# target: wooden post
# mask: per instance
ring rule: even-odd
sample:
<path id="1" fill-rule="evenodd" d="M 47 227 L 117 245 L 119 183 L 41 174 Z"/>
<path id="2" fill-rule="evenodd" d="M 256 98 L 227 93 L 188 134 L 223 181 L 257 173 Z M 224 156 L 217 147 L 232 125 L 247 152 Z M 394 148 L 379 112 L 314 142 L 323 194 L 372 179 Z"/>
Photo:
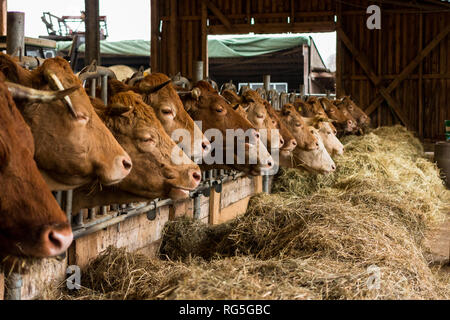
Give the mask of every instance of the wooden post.
<path id="1" fill-rule="evenodd" d="M 221 193 L 216 192 L 214 188 L 212 188 L 211 191 L 209 199 L 209 224 L 214 225 L 219 223 L 220 215 L 220 203 Z"/>
<path id="2" fill-rule="evenodd" d="M 100 54 L 100 44 L 99 11 L 99 0 L 85 0 L 85 11 L 86 15 L 85 20 L 86 38 L 85 61 L 85 65 L 89 65 L 94 59 L 97 61 L 97 65 L 101 65 Z"/>
<path id="3" fill-rule="evenodd" d="M 419 101 L 418 108 L 419 106 L 418 115 L 418 129 L 419 137 L 422 138 L 424 133 L 423 126 L 423 110 L 424 112 L 423 105 L 423 99 L 424 101 L 423 92 L 423 61 L 421 60 L 419 67 L 418 91 Z M 422 51 L 423 45 L 423 15 L 424 14 L 420 13 L 419 22 L 419 52 Z"/>
<path id="4" fill-rule="evenodd" d="M 177 43 L 177 1 L 175 0 L 170 0 L 170 14 L 169 37 L 169 46 L 168 50 L 169 60 L 169 76 L 175 76 L 178 71 L 178 65 L 177 60 L 178 56 Z"/>
<path id="5" fill-rule="evenodd" d="M 0 35 L 3 36 L 7 35 L 7 0 L 0 0 Z"/>
<path id="6" fill-rule="evenodd" d="M 336 38 L 337 36 L 336 43 L 336 98 L 338 98 L 344 95 L 345 94 L 342 86 L 342 63 L 343 57 L 342 46 L 342 42 L 338 33 L 336 33 Z M 337 1 L 336 4 L 337 27 L 341 27 L 341 21 L 342 17 L 341 10 L 342 6 L 340 1 Z"/>
<path id="7" fill-rule="evenodd" d="M 18 56 L 25 56 L 24 32 L 25 18 L 25 13 L 21 12 L 7 12 L 7 53 L 10 55 L 15 54 Z"/>
<path id="8" fill-rule="evenodd" d="M 0 274 L 0 300 L 4 300 L 4 289 L 5 291 L 4 282 L 4 274 L 2 271 Z"/>
<path id="9" fill-rule="evenodd" d="M 160 52 L 159 47 L 160 49 L 159 32 L 160 32 L 159 27 L 160 25 L 158 0 L 151 0 L 151 55 L 151 59 L 150 64 L 152 73 L 158 72 L 160 71 L 159 58 Z"/>
<path id="10" fill-rule="evenodd" d="M 262 176 L 257 176 L 253 178 L 254 184 L 254 190 L 255 194 L 262 193 L 263 189 L 262 184 Z"/>
<path id="11" fill-rule="evenodd" d="M 201 50 L 203 65 L 203 79 L 205 79 L 209 77 L 209 70 L 208 49 L 208 36 L 207 23 L 208 15 L 206 3 L 202 2 L 201 5 L 201 42 L 202 50 Z"/>

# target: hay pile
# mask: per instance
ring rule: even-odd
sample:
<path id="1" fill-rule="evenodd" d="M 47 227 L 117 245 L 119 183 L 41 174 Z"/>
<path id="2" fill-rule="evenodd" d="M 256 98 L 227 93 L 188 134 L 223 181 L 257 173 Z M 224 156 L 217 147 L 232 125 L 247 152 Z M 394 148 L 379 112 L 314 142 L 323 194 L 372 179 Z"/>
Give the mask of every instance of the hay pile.
<path id="1" fill-rule="evenodd" d="M 443 212 L 450 212 L 450 196 L 440 180 L 435 165 L 424 159 L 421 143 L 402 127 L 379 128 L 361 137 L 345 137 L 346 153 L 336 159 L 337 171 L 329 176 L 313 176 L 294 170 L 283 170 L 274 181 L 273 194 L 253 197 L 245 215 L 219 226 L 208 226 L 196 221 L 181 219 L 166 224 L 163 241 L 160 250 L 162 260 L 154 260 L 112 249 L 92 263 L 86 273 L 91 275 L 77 298 L 162 299 L 430 299 L 450 298 L 450 277 L 430 268 L 424 256 L 424 234 L 444 218 Z M 379 287 L 374 279 L 379 275 Z M 71 298 L 64 294 L 59 298 Z"/>

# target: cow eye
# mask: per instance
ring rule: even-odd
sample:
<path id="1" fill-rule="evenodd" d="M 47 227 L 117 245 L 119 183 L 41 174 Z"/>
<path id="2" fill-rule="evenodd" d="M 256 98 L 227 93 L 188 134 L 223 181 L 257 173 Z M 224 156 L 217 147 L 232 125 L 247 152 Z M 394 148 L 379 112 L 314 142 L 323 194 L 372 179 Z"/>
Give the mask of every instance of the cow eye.
<path id="1" fill-rule="evenodd" d="M 331 132 L 329 131 L 326 133 L 329 135 L 331 135 Z"/>
<path id="2" fill-rule="evenodd" d="M 335 111 L 336 110 L 332 109 L 331 108 L 330 113 L 334 113 Z"/>
<path id="3" fill-rule="evenodd" d="M 144 143 L 153 143 L 156 141 L 152 138 L 154 137 L 148 136 L 140 138 L 140 141 Z"/>
<path id="4" fill-rule="evenodd" d="M 76 120 L 81 123 L 85 124 L 86 123 L 89 121 L 89 117 L 88 116 L 84 114 L 78 113 L 77 116 Z"/>
<path id="5" fill-rule="evenodd" d="M 167 109 L 161 109 L 161 112 L 165 115 L 167 115 L 172 114 L 172 110 L 169 108 L 165 108 Z"/>
<path id="6" fill-rule="evenodd" d="M 334 131 L 334 135 L 337 135 L 337 131 Z"/>
<path id="7" fill-rule="evenodd" d="M 314 131 L 312 130 L 309 131 L 313 134 L 314 134 Z"/>
<path id="8" fill-rule="evenodd" d="M 217 109 L 216 107 L 216 112 L 220 113 L 223 112 L 223 107 L 218 107 Z"/>
<path id="9" fill-rule="evenodd" d="M 301 123 L 298 122 L 294 125 L 296 125 L 296 127 L 301 127 Z"/>

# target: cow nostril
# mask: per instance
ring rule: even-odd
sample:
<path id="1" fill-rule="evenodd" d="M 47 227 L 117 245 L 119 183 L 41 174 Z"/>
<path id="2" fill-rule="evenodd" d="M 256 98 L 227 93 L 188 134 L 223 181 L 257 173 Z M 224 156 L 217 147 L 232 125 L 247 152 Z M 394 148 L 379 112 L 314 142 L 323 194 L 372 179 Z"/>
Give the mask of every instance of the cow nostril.
<path id="1" fill-rule="evenodd" d="M 255 130 L 255 136 L 257 140 L 258 138 L 259 140 L 260 136 L 259 132 L 256 132 Z"/>
<path id="2" fill-rule="evenodd" d="M 267 164 L 269 167 L 272 167 L 272 162 L 270 161 L 268 161 Z"/>
<path id="3" fill-rule="evenodd" d="M 294 146 L 298 145 L 297 144 L 295 140 L 291 140 L 291 144 Z"/>
<path id="4" fill-rule="evenodd" d="M 331 165 L 331 169 L 334 170 L 336 169 L 335 165 Z"/>
<path id="5" fill-rule="evenodd" d="M 205 142 L 202 142 L 202 148 L 203 150 L 207 150 L 209 148 L 210 144 Z"/>
<path id="6" fill-rule="evenodd" d="M 71 230 L 69 227 L 61 230 L 56 230 L 52 228 L 50 230 L 44 231 L 44 248 L 46 256 L 54 256 L 60 254 L 66 250 L 67 250 L 73 239 L 73 235 Z"/>
<path id="7" fill-rule="evenodd" d="M 282 139 L 280 139 L 280 146 L 283 146 L 284 144 L 284 140 Z"/>
<path id="8" fill-rule="evenodd" d="M 132 165 L 131 161 L 130 161 L 126 159 L 125 158 L 122 162 L 123 166 L 126 170 L 131 170 L 132 166 Z"/>
<path id="9" fill-rule="evenodd" d="M 315 144 L 316 147 L 319 147 L 319 143 L 317 141 Z"/>
<path id="10" fill-rule="evenodd" d="M 192 176 L 195 181 L 200 181 L 201 179 L 201 174 L 198 172 L 193 172 Z"/>

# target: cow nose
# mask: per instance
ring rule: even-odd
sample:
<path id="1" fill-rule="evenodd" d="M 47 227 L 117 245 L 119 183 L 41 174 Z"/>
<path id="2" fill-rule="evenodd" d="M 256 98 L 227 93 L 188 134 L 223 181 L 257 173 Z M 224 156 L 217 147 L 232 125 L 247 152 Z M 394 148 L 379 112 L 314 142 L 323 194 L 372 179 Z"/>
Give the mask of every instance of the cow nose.
<path id="1" fill-rule="evenodd" d="M 126 170 L 130 171 L 132 167 L 132 164 L 130 160 L 126 159 L 125 158 L 122 162 L 123 166 L 125 169 Z"/>
<path id="2" fill-rule="evenodd" d="M 281 148 L 284 144 L 284 140 L 281 138 L 280 137 L 280 142 L 278 143 L 280 143 L 279 147 Z"/>
<path id="3" fill-rule="evenodd" d="M 192 176 L 195 182 L 196 181 L 200 181 L 201 179 L 201 174 L 199 172 L 195 171 L 194 171 L 192 175 Z"/>
<path id="4" fill-rule="evenodd" d="M 64 253 L 68 248 L 72 242 L 73 238 L 73 234 L 71 230 L 70 226 L 66 226 L 62 227 L 58 226 L 51 226 L 44 230 L 42 234 L 43 252 L 45 256 L 55 256 Z"/>
<path id="5" fill-rule="evenodd" d="M 297 145 L 297 143 L 295 139 L 291 139 L 291 140 L 290 144 L 294 147 L 298 146 Z"/>
<path id="6" fill-rule="evenodd" d="M 331 166 L 331 171 L 335 171 L 336 167 L 334 164 L 332 165 Z"/>

